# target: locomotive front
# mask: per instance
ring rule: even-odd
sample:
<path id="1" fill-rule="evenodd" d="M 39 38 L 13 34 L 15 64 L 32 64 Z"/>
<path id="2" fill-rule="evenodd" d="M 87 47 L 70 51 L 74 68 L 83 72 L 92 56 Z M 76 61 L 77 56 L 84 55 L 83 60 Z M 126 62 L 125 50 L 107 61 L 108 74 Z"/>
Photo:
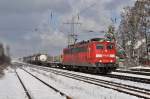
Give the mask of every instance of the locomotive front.
<path id="1" fill-rule="evenodd" d="M 96 42 L 95 45 L 96 45 L 95 48 L 95 58 L 94 63 L 95 61 L 96 66 L 100 68 L 101 66 L 101 69 L 105 69 L 106 71 L 110 71 L 115 70 L 118 66 L 116 54 L 116 50 L 115 43 L 108 41 L 104 41 L 102 42 Z"/>

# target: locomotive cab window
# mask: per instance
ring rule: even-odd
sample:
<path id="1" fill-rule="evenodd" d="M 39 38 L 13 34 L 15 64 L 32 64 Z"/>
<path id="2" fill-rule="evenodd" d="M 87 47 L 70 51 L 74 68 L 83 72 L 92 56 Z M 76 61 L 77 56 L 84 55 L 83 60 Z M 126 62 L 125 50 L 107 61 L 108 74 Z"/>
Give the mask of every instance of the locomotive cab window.
<path id="1" fill-rule="evenodd" d="M 97 44 L 96 47 L 96 49 L 104 49 L 104 46 L 101 44 Z"/>
<path id="2" fill-rule="evenodd" d="M 113 44 L 109 44 L 107 47 L 107 49 L 111 49 L 110 50 L 114 48 L 114 45 Z"/>

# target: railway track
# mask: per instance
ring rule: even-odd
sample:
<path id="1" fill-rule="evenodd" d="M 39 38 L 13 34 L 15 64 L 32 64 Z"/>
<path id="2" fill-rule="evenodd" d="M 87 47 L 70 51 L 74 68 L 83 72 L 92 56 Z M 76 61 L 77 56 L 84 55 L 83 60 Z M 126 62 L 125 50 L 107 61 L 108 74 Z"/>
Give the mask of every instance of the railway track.
<path id="1" fill-rule="evenodd" d="M 139 75 L 150 76 L 150 72 L 146 72 L 138 71 L 133 71 L 129 70 L 131 71 L 127 70 L 117 70 L 114 72 L 124 73 L 137 74 Z"/>
<path id="2" fill-rule="evenodd" d="M 119 75 L 113 74 L 110 74 L 106 75 L 101 75 L 105 77 L 115 78 L 123 80 L 127 80 L 135 82 L 143 83 L 148 84 L 150 84 L 150 79 L 146 78 L 135 77 L 131 76 Z"/>
<path id="3" fill-rule="evenodd" d="M 129 85 L 118 83 L 111 81 L 103 80 L 90 77 L 82 76 L 83 75 L 74 74 L 58 70 L 51 69 L 39 67 L 32 67 L 35 69 L 39 69 L 43 70 L 47 72 L 51 72 L 55 74 L 63 76 L 74 79 L 88 83 L 103 87 L 111 89 L 124 93 L 132 95 L 138 97 L 146 99 L 150 99 L 150 90 L 148 89 L 137 87 Z"/>
<path id="4" fill-rule="evenodd" d="M 28 99 L 32 99 L 31 94 L 30 96 L 29 92 L 25 86 L 19 75 L 16 71 L 15 69 L 15 72 L 17 76 L 17 77 L 19 80 L 26 94 L 28 98 Z"/>
<path id="5" fill-rule="evenodd" d="M 99 74 L 92 74 L 94 75 L 98 75 L 106 77 L 115 78 L 123 80 L 127 80 L 135 82 L 143 83 L 148 84 L 150 84 L 150 79 L 149 78 L 145 78 L 133 76 L 122 75 L 112 74 L 103 75 Z M 147 73 L 134 72 L 130 71 L 115 71 L 117 72 L 130 74 L 134 74 L 146 76 L 150 76 L 150 73 L 147 72 Z"/>
<path id="6" fill-rule="evenodd" d="M 143 83 L 148 84 L 150 84 L 150 79 L 146 78 L 136 77 L 132 76 L 120 75 L 112 74 L 109 74 L 105 75 L 99 75 L 101 76 L 110 77 L 111 78 L 115 78 L 123 80 L 127 80 L 135 82 Z M 127 73 L 131 73 L 131 72 L 125 72 Z M 35 65 L 31 65 L 29 66 L 33 66 Z M 34 66 L 37 67 L 37 65 Z M 137 74 L 141 74 L 139 73 L 137 73 Z M 39 65 L 38 67 L 40 67 Z M 120 70 L 120 72 L 121 72 L 121 71 Z M 133 74 L 133 71 L 132 73 Z M 94 73 L 94 75 L 95 75 L 95 74 Z M 97 75 L 97 74 L 96 73 L 96 75 Z M 143 73 L 143 75 L 144 75 L 144 74 Z M 145 74 L 145 76 L 146 76 L 146 75 Z M 135 73 L 135 74 L 136 74 L 136 73 Z"/>
<path id="7" fill-rule="evenodd" d="M 22 68 L 21 69 L 23 70 L 27 73 L 29 74 L 36 79 L 41 82 L 48 87 L 52 89 L 56 92 L 60 93 L 61 96 L 65 96 L 66 98 L 67 99 L 72 99 L 72 98 L 59 90 L 50 85 L 44 81 L 37 77 L 33 75 L 33 74 Z"/>
<path id="8" fill-rule="evenodd" d="M 99 75 L 102 76 L 108 77 L 115 78 L 123 80 L 127 80 L 135 82 L 143 83 L 148 84 L 150 84 L 150 79 L 146 78 L 136 77 L 132 76 L 120 75 L 112 74 L 109 74 L 105 75 Z M 116 72 L 120 72 L 124 73 L 135 74 L 141 75 L 150 76 L 150 73 L 146 73 L 134 72 L 130 71 L 132 72 L 128 71 L 123 71 L 119 70 L 121 71 L 117 70 Z M 29 65 L 31 66 L 35 66 L 33 65 Z M 37 67 L 37 65 L 34 65 L 36 66 Z M 41 66 L 38 66 L 38 68 L 39 67 Z M 97 75 L 97 74 L 96 73 L 96 75 Z"/>

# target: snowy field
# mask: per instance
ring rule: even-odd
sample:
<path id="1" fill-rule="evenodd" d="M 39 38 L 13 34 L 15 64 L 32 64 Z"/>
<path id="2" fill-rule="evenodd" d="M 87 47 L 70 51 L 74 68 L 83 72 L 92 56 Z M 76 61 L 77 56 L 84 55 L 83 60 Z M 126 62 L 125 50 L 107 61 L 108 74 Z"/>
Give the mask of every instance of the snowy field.
<path id="1" fill-rule="evenodd" d="M 0 99 L 28 99 L 25 93 L 24 92 L 24 91 L 21 84 L 20 83 L 17 77 L 16 76 L 15 72 L 13 71 L 15 70 L 13 70 L 9 68 L 9 69 L 4 71 L 5 73 L 5 75 L 1 78 L 0 79 Z"/>
<path id="2" fill-rule="evenodd" d="M 80 81 L 69 78 L 51 73 L 52 72 L 47 72 L 42 70 L 34 71 L 38 69 L 24 68 L 33 74 L 52 86 L 57 89 L 71 97 L 73 99 L 141 99 L 141 98 L 118 92 L 114 90 L 105 88 L 98 86 L 90 84 Z M 31 95 L 32 99 L 67 99 L 63 96 L 62 96 L 57 92 L 49 88 L 45 85 L 24 71 L 20 69 L 17 69 L 17 71 L 29 93 Z M 1 78 L 0 79 L 0 99 L 28 99 L 28 98 L 25 93 L 23 88 L 18 79 L 13 69 L 9 68 L 3 72 L 5 72 L 5 75 Z M 100 79 L 104 79 L 111 80 L 122 83 L 128 83 L 135 84 L 135 86 L 139 86 L 143 87 L 150 88 L 150 85 L 146 84 L 135 83 L 128 81 L 124 82 L 126 81 L 112 79 L 105 77 L 87 74 L 68 71 L 69 72 L 76 73 L 81 75 L 85 75 L 90 77 L 94 77 Z"/>
<path id="3" fill-rule="evenodd" d="M 35 69 L 26 68 L 26 70 L 27 70 L 36 76 L 48 83 L 54 87 L 60 90 L 70 96 L 74 99 L 141 99 L 137 97 L 136 97 L 126 94 L 118 92 L 114 90 L 108 89 L 94 85 L 90 84 L 80 81 L 65 77 L 48 72 L 46 72 L 42 70 L 37 70 L 40 72 L 34 71 Z"/>
<path id="4" fill-rule="evenodd" d="M 10 68 L 7 70 L 5 70 L 5 75 L 1 78 L 0 79 L 0 99 L 28 99 L 28 97 L 27 97 L 21 84 L 16 75 L 14 70 Z M 66 99 L 66 98 L 62 96 L 58 93 L 57 93 L 51 89 L 44 85 L 40 82 L 38 81 L 34 78 L 33 78 L 28 74 L 21 70 L 17 69 L 17 71 L 26 87 L 29 92 L 30 96 L 31 94 L 32 99 Z"/>
<path id="5" fill-rule="evenodd" d="M 143 66 L 139 65 L 141 66 L 132 67 L 128 69 L 141 69 L 150 70 L 150 66 L 146 65 L 148 66 Z"/>
<path id="6" fill-rule="evenodd" d="M 135 74 L 125 73 L 116 72 L 112 72 L 112 74 L 119 75 L 128 76 L 132 77 L 145 78 L 150 80 L 150 76 L 142 75 Z"/>
<path id="7" fill-rule="evenodd" d="M 136 82 L 131 81 L 127 80 L 119 80 L 121 79 L 107 77 L 101 76 L 97 75 L 99 76 L 95 75 L 89 74 L 78 72 L 71 71 L 58 69 L 56 70 L 62 71 L 66 71 L 70 73 L 81 75 L 94 78 L 99 79 L 107 80 L 108 81 L 112 81 L 123 84 L 127 84 L 128 85 L 129 84 L 133 86 L 139 87 L 140 86 L 142 88 L 150 89 L 150 84 L 147 84 Z M 146 79 L 147 76 L 143 76 L 143 79 L 145 77 Z M 55 70 L 57 69 L 54 68 L 50 68 Z M 45 67 L 43 68 L 47 68 L 49 67 Z M 149 78 L 150 77 L 148 77 L 148 78 Z"/>
<path id="8" fill-rule="evenodd" d="M 26 87 L 29 92 L 30 95 L 31 93 L 31 97 L 34 99 L 65 99 L 65 97 L 63 97 L 58 93 L 48 87 L 33 77 L 27 73 L 20 69 L 17 69 L 18 74 L 19 74 L 22 79 L 22 80 Z"/>

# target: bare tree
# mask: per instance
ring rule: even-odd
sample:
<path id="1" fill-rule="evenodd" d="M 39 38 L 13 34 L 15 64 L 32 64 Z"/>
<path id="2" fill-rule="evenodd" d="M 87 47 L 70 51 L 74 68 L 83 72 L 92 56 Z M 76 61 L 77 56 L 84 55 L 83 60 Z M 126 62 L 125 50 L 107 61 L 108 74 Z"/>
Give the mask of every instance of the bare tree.
<path id="1" fill-rule="evenodd" d="M 150 27 L 150 0 L 137 0 L 135 3 L 134 7 L 126 7 L 122 13 L 121 15 L 122 19 L 120 24 L 118 32 L 118 36 L 117 38 L 120 43 L 120 44 L 125 51 L 127 56 L 126 62 L 126 66 L 135 66 L 139 65 L 140 58 L 146 55 L 148 58 L 148 43 L 150 39 L 149 33 Z"/>

